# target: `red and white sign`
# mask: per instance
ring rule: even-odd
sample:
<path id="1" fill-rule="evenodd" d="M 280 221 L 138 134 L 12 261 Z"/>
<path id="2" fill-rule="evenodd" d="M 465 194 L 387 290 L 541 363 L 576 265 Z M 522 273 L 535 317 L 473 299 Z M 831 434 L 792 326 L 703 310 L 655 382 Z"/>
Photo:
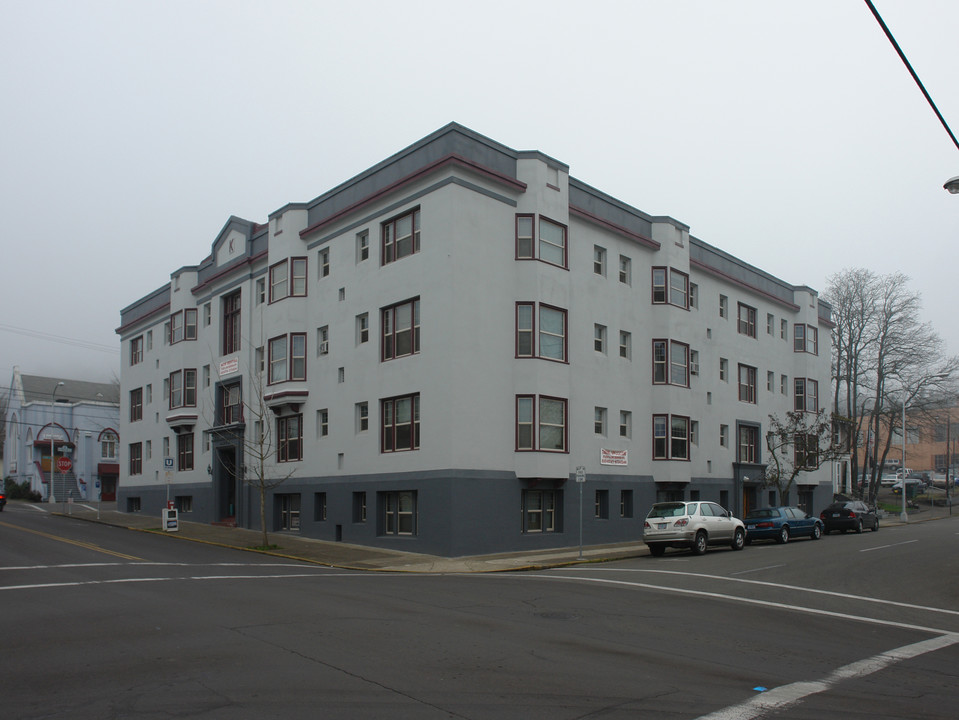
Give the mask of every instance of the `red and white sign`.
<path id="1" fill-rule="evenodd" d="M 72 462 L 70 458 L 61 456 L 56 459 L 56 467 L 57 471 L 61 473 L 65 473 L 69 472 L 72 468 Z"/>
<path id="2" fill-rule="evenodd" d="M 220 377 L 232 374 L 237 372 L 239 368 L 239 360 L 237 356 L 223 361 L 219 365 L 219 373 Z"/>
<path id="3" fill-rule="evenodd" d="M 628 466 L 628 450 L 619 450 L 601 449 L 601 465 Z"/>

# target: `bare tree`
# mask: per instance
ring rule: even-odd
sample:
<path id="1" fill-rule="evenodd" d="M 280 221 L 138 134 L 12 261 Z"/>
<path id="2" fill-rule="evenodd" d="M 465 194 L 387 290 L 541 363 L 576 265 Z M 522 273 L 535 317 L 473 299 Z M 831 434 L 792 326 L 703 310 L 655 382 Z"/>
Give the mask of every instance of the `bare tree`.
<path id="1" fill-rule="evenodd" d="M 845 450 L 843 442 L 834 442 L 833 425 L 834 417 L 822 408 L 816 413 L 789 411 L 783 420 L 775 415 L 770 415 L 770 428 L 766 435 L 766 443 L 770 459 L 765 472 L 765 483 L 776 487 L 781 498 L 787 498 L 798 477 L 805 472 L 812 472 L 841 456 Z"/>

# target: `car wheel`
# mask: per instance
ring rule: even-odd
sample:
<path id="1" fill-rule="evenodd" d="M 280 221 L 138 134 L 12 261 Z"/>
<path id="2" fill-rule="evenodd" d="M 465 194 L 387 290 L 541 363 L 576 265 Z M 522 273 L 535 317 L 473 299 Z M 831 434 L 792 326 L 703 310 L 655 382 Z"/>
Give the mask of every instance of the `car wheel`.
<path id="1" fill-rule="evenodd" d="M 743 549 L 745 545 L 745 532 L 741 529 L 737 528 L 734 534 L 731 544 L 732 549 L 737 551 Z"/>
<path id="2" fill-rule="evenodd" d="M 820 539 L 823 531 L 819 524 L 814 524 L 811 536 L 812 540 L 816 540 Z"/>
<path id="3" fill-rule="evenodd" d="M 875 532 L 878 531 L 879 527 L 879 518 L 877 517 L 876 516 L 875 521 L 871 531 Z"/>
<path id="4" fill-rule="evenodd" d="M 703 555 L 706 551 L 708 543 L 707 536 L 704 531 L 699 531 L 696 535 L 691 548 L 694 555 Z"/>
<path id="5" fill-rule="evenodd" d="M 666 549 L 665 545 L 660 544 L 648 545 L 650 554 L 656 557 L 660 557 L 664 555 Z"/>
<path id="6" fill-rule="evenodd" d="M 862 533 L 863 529 L 862 521 L 860 517 L 857 523 L 855 530 L 856 533 Z"/>
<path id="7" fill-rule="evenodd" d="M 777 539 L 778 544 L 784 544 L 788 542 L 789 538 L 789 531 L 788 526 L 783 526 Z"/>

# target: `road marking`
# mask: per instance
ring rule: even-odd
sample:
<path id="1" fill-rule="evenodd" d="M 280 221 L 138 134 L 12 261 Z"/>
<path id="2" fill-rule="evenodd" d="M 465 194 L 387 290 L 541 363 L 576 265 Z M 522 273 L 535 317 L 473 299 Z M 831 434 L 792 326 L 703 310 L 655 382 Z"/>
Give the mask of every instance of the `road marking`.
<path id="1" fill-rule="evenodd" d="M 884 652 L 839 668 L 822 680 L 797 682 L 778 687 L 751 698 L 745 702 L 701 716 L 698 720 L 753 720 L 774 711 L 779 712 L 799 702 L 809 696 L 827 691 L 843 680 L 865 677 L 898 662 L 932 652 L 959 643 L 959 634 L 950 633 Z"/>
<path id="2" fill-rule="evenodd" d="M 722 580 L 733 582 L 765 586 L 779 589 L 790 590 L 860 601 L 905 608 L 959 616 L 959 611 L 888 600 L 865 596 L 857 595 L 764 581 L 759 581 L 733 577 L 698 573 L 690 573 L 666 570 L 628 569 L 608 568 L 584 568 L 583 571 L 596 572 L 616 572 L 662 574 Z"/>
<path id="3" fill-rule="evenodd" d="M 733 576 L 745 574 L 755 572 L 759 572 L 764 570 L 773 569 L 786 566 L 782 564 L 777 564 L 779 565 L 768 566 L 732 573 Z"/>
<path id="4" fill-rule="evenodd" d="M 141 561 L 136 563 L 137 567 L 155 566 L 160 567 L 251 567 L 259 568 L 274 567 L 286 567 L 290 568 L 313 567 L 318 566 L 308 563 L 198 563 Z M 99 563 L 69 563 L 50 565 L 13 566 L 0 566 L 0 571 L 12 571 L 89 568 L 98 567 L 130 567 L 131 563 L 107 562 Z"/>
<path id="5" fill-rule="evenodd" d="M 883 549 L 904 545 L 914 543 L 919 541 L 914 539 L 907 541 L 880 546 L 859 550 L 859 552 L 869 552 L 874 550 Z"/>
<path id="6" fill-rule="evenodd" d="M 530 577 L 549 579 L 558 579 L 616 585 L 620 585 L 686 595 L 733 601 L 739 603 L 761 606 L 872 624 L 924 632 L 939 635 L 950 633 L 943 629 L 885 620 L 819 609 L 714 592 L 671 587 L 646 583 L 598 578 L 543 574 Z M 740 579 L 724 578 L 736 582 L 756 582 Z M 936 610 L 936 612 L 959 614 L 954 611 Z M 757 583 L 755 584 L 774 585 L 770 583 Z M 841 596 L 841 594 L 827 593 Z"/>
<path id="7" fill-rule="evenodd" d="M 184 581 L 237 580 L 289 579 L 328 577 L 363 577 L 363 575 L 354 573 L 337 573 L 325 574 L 317 572 L 313 573 L 279 574 L 275 575 L 233 575 L 211 576 L 167 577 L 131 578 L 109 579 L 105 580 L 26 584 L 22 585 L 0 586 L 0 591 L 45 589 L 75 587 L 98 585 Z M 377 577 L 387 577 L 378 573 Z"/>
<path id="8" fill-rule="evenodd" d="M 1 526 L 37 535 L 54 540 L 113 556 L 125 559 L 137 561 L 143 559 L 138 557 L 105 549 L 93 544 L 74 540 L 31 529 L 21 527 L 16 525 L 0 522 Z"/>

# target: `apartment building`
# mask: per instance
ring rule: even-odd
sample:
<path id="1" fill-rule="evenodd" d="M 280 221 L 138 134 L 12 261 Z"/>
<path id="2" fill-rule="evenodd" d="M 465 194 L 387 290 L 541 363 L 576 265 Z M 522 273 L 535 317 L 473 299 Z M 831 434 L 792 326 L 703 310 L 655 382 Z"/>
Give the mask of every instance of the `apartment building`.
<path id="1" fill-rule="evenodd" d="M 829 384 L 831 309 L 810 287 L 790 285 L 692 236 L 682 221 L 646 213 L 571 177 L 567 165 L 538 151 L 515 151 L 454 122 L 311 201 L 285 205 L 261 224 L 231 217 L 214 240 L 208 258 L 172 272 L 171 282 L 121 310 L 122 375 L 120 510 L 158 514 L 165 502 L 175 502 L 187 519 L 259 528 L 259 481 L 270 482 L 266 504 L 268 528 L 323 539 L 450 556 L 575 545 L 592 544 L 639 539 L 646 510 L 658 499 L 715 500 L 734 512 L 783 499 L 816 510 L 831 499 L 829 469 L 804 473 L 793 497 L 781 499 L 761 483 L 769 415 L 824 406 Z"/>

